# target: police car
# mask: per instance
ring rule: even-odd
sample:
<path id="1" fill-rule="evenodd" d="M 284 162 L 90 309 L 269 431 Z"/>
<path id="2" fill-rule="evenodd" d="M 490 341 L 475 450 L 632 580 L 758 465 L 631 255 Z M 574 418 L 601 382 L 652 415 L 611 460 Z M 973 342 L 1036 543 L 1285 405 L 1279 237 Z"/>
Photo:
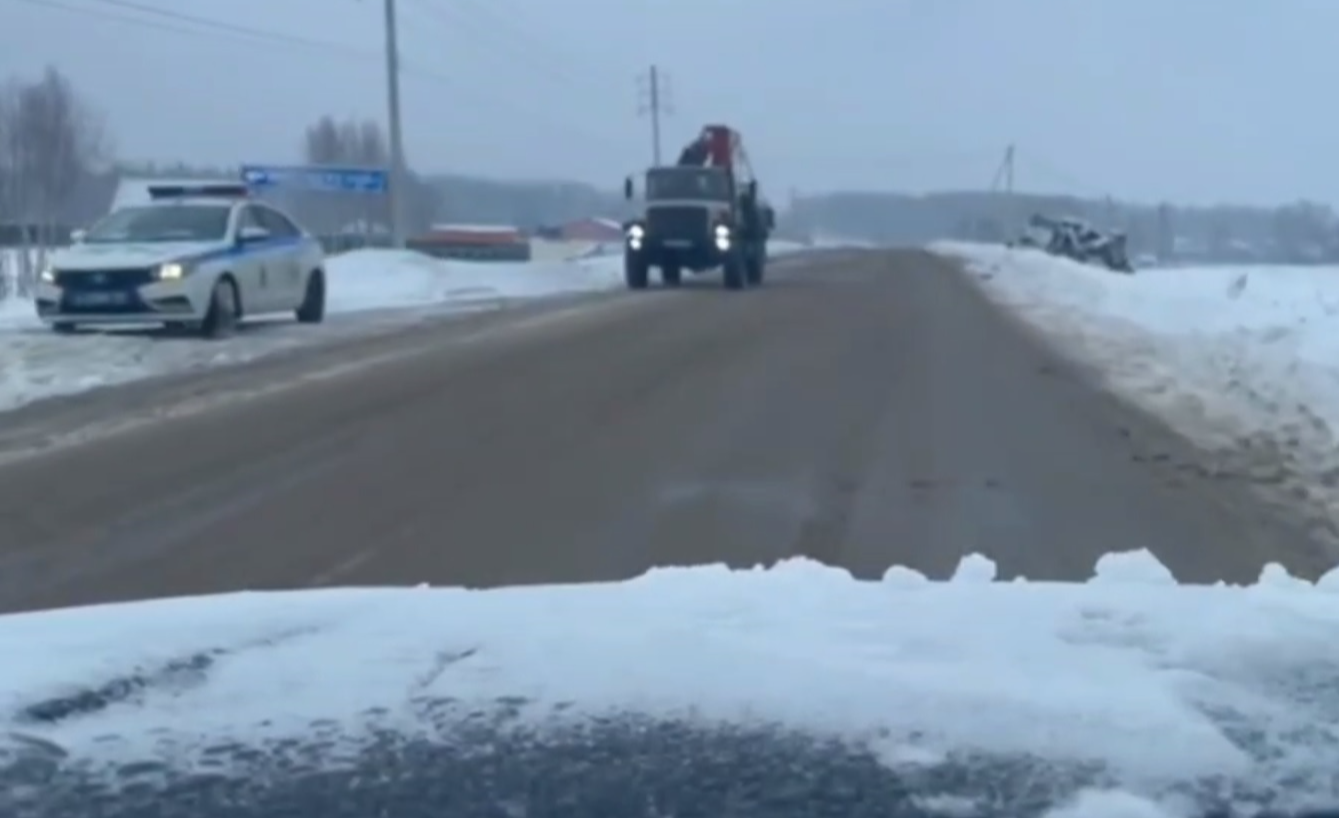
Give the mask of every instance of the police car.
<path id="1" fill-rule="evenodd" d="M 208 337 L 227 336 L 243 318 L 291 311 L 300 323 L 320 323 L 325 316 L 326 292 L 323 251 L 319 243 L 279 209 L 249 198 L 246 185 L 217 184 L 194 186 L 149 186 L 150 203 L 118 208 L 85 231 L 75 231 L 73 246 L 56 252 L 40 275 L 36 293 L 37 317 L 58 331 L 71 332 L 81 325 L 161 323 L 173 328 L 188 328 Z"/>

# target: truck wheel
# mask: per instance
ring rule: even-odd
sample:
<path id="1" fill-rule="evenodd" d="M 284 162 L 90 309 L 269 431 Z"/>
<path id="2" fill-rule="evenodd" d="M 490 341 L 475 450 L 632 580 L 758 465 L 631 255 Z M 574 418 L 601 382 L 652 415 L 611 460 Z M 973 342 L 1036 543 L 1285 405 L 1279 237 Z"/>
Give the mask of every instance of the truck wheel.
<path id="1" fill-rule="evenodd" d="M 78 325 L 74 323 L 64 322 L 53 323 L 52 327 L 53 331 L 59 334 L 75 334 L 78 330 Z"/>
<path id="2" fill-rule="evenodd" d="M 678 287 L 682 281 L 682 268 L 676 265 L 662 265 L 660 268 L 660 275 L 662 283 L 667 287 Z"/>
<path id="3" fill-rule="evenodd" d="M 628 288 L 634 290 L 641 290 L 647 288 L 649 281 L 649 265 L 642 256 L 629 253 L 625 253 L 624 271 L 625 281 Z"/>
<path id="4" fill-rule="evenodd" d="M 761 255 L 756 255 L 749 258 L 747 265 L 747 281 L 750 286 L 759 286 L 763 283 L 765 274 L 765 258 Z"/>
<path id="5" fill-rule="evenodd" d="M 737 253 L 731 253 L 725 260 L 723 267 L 724 286 L 727 290 L 742 290 L 747 286 L 746 261 Z"/>

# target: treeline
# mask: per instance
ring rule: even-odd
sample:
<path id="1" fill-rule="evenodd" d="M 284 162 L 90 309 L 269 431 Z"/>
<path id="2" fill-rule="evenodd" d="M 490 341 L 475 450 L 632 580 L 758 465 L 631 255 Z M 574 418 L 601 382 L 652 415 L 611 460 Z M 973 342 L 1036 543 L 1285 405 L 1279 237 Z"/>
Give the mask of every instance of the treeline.
<path id="1" fill-rule="evenodd" d="M 1068 196 L 964 191 L 914 195 L 845 192 L 802 198 L 794 202 L 785 221 L 798 233 L 834 232 L 887 243 L 917 243 L 940 238 L 1000 241 L 1016 236 L 1033 213 L 1084 218 L 1104 228 L 1122 230 L 1129 235 L 1131 253 L 1153 255 L 1165 261 L 1316 263 L 1339 263 L 1339 218 L 1330 206 L 1304 200 L 1275 207 L 1253 207 L 1236 205 L 1192 206 L 1169 203 L 1143 204 Z"/>
<path id="2" fill-rule="evenodd" d="M 118 160 L 102 115 L 54 66 L 35 78 L 14 78 L 0 86 L 0 246 L 24 243 L 45 244 L 60 240 L 72 226 L 82 225 L 107 212 L 123 179 L 236 179 L 239 167 L 177 162 L 138 162 Z M 410 169 L 405 205 L 408 228 L 417 232 L 436 222 L 507 223 L 530 227 L 592 216 L 621 216 L 625 203 L 614 192 L 567 181 L 499 181 L 457 174 L 426 174 Z M 301 161 L 311 164 L 389 167 L 389 143 L 380 122 L 326 116 L 310 124 L 296 141 Z M 383 197 L 349 194 L 284 192 L 276 195 L 313 231 L 324 234 L 385 231 L 389 202 Z M 249 159 L 243 145 L 238 162 Z"/>
<path id="3" fill-rule="evenodd" d="M 780 229 L 792 238 L 825 233 L 890 243 L 918 243 L 939 238 L 1006 239 L 1016 234 L 1032 213 L 1080 216 L 1129 233 L 1132 252 L 1176 260 L 1339 262 L 1339 220 L 1329 206 L 1301 201 L 1278 207 L 1147 205 L 1073 197 L 967 192 L 916 194 L 840 192 L 800 198 L 781 208 Z M 71 226 L 84 224 L 107 211 L 123 178 L 235 178 L 239 168 L 117 161 L 113 142 L 101 114 L 54 66 L 36 77 L 12 79 L 0 86 L 0 245 L 57 242 Z M 621 218 L 629 213 L 619 192 L 570 181 L 501 181 L 456 174 L 427 173 L 410 170 L 405 214 L 411 233 L 437 222 L 507 223 L 528 229 L 591 216 Z M 388 167 L 389 143 L 379 122 L 326 117 L 311 123 L 296 139 L 299 156 L 307 163 Z M 324 234 L 384 232 L 388 214 L 386 198 L 354 194 L 288 192 L 284 202 L 313 231 Z M 249 159 L 240 145 L 239 160 Z"/>

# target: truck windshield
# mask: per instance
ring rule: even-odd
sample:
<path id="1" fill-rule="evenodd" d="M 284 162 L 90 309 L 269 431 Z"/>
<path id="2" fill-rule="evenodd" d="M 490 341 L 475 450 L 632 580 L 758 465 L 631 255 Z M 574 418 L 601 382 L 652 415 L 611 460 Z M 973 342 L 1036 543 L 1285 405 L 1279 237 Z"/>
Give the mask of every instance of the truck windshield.
<path id="1" fill-rule="evenodd" d="M 729 199 L 729 183 L 725 173 L 717 169 L 673 168 L 648 170 L 646 181 L 646 200 L 684 199 L 725 201 Z"/>

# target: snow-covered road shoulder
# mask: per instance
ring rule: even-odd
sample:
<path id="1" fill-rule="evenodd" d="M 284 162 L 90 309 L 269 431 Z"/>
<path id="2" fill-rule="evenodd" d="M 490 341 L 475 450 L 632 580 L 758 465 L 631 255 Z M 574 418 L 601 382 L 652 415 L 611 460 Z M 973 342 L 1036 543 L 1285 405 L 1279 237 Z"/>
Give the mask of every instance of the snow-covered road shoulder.
<path id="1" fill-rule="evenodd" d="M 297 325 L 285 318 L 246 325 L 239 334 L 223 343 L 206 343 L 196 339 L 166 337 L 158 328 L 56 337 L 36 320 L 31 302 L 17 298 L 0 300 L 0 412 L 42 399 L 167 374 L 241 363 L 280 351 L 398 328 L 436 314 L 507 307 L 512 303 L 550 296 L 607 290 L 622 286 L 619 259 L 598 258 L 518 264 L 453 261 L 444 262 L 411 252 L 360 250 L 328 258 L 329 297 L 327 323 L 317 327 Z"/>
<path id="2" fill-rule="evenodd" d="M 1223 456 L 1223 469 L 1249 471 L 1248 478 L 1263 485 L 1281 485 L 1333 519 L 1339 511 L 1339 451 L 1339 322 L 1339 271 L 1331 267 L 1196 267 L 1145 269 L 1133 275 L 1115 274 L 1032 250 L 962 243 L 933 244 L 935 252 L 966 261 L 980 287 L 991 299 L 1017 313 L 1061 349 L 1105 378 L 1113 391 L 1163 417 L 1181 433 Z"/>
<path id="3" fill-rule="evenodd" d="M 622 255 L 578 255 L 566 258 L 550 247 L 549 258 L 525 263 L 490 263 L 439 260 L 410 251 L 356 250 L 327 259 L 329 286 L 327 320 L 321 327 L 299 326 L 284 317 L 245 325 L 239 335 L 219 345 L 193 339 L 168 337 L 156 327 L 64 337 L 55 336 L 36 319 L 32 303 L 25 298 L 0 298 L 0 413 L 43 399 L 164 375 L 243 363 L 277 352 L 400 328 L 426 318 L 454 312 L 498 309 L 540 298 L 623 288 Z M 783 260 L 811 248 L 778 240 L 770 244 L 770 253 Z M 0 277 L 19 267 L 0 250 Z"/>
<path id="4" fill-rule="evenodd" d="M 1179 587 L 1147 551 L 1104 556 L 1089 584 L 997 582 L 989 559 L 969 556 L 949 582 L 932 582 L 908 569 L 892 569 L 881 582 L 855 582 L 845 572 L 798 559 L 771 570 L 663 569 L 625 583 L 471 591 L 454 589 L 342 590 L 238 594 L 0 617 L 0 737 L 0 778 L 46 774 L 43 787 L 10 790 L 56 809 L 146 776 L 181 799 L 226 798 L 234 815 L 261 791 L 327 791 L 362 799 L 392 790 L 499 799 L 582 785 L 581 803 L 597 804 L 637 776 L 631 797 L 653 790 L 683 806 L 659 814 L 813 815 L 817 804 L 786 803 L 784 811 L 728 811 L 715 798 L 822 797 L 840 791 L 905 799 L 908 793 L 994 802 L 954 814 L 1033 814 L 1086 788 L 1123 789 L 1129 798 L 1203 797 L 1245 805 L 1339 801 L 1333 771 L 1339 767 L 1333 634 L 1339 629 L 1339 574 L 1309 585 L 1270 565 L 1257 587 Z M 383 788 L 347 787 L 298 773 L 332 765 Z M 506 792 L 473 792 L 468 775 L 509 782 Z M 173 776 L 206 775 L 208 787 L 168 786 Z M 830 814 L 902 814 L 888 803 Z M 702 785 L 723 774 L 747 791 Z M 761 742 L 768 752 L 740 750 L 745 740 Z M 694 799 L 709 799 L 714 809 L 686 809 Z"/>

